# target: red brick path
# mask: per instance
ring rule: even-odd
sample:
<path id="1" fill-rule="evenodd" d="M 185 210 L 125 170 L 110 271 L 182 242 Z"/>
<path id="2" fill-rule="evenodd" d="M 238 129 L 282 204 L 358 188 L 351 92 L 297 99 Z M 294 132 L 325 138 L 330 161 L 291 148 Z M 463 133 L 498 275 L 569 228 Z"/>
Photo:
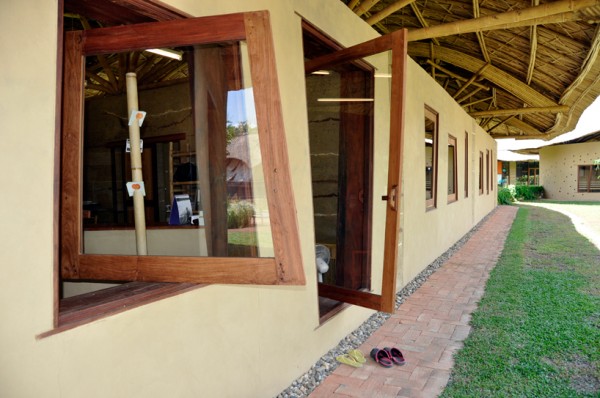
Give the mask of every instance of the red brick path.
<path id="1" fill-rule="evenodd" d="M 366 364 L 360 369 L 341 364 L 310 396 L 311 398 L 328 397 L 362 397 L 366 398 L 387 397 L 436 397 L 441 393 L 448 381 L 453 363 L 453 354 L 462 347 L 462 342 L 470 332 L 470 318 L 484 292 L 484 288 L 490 271 L 496 264 L 517 211 L 517 207 L 499 206 L 474 235 L 415 292 L 411 295 L 381 327 L 359 348 L 367 357 L 373 347 L 398 347 L 403 353 L 407 361 L 406 365 L 385 368 L 377 364 L 369 357 Z"/>

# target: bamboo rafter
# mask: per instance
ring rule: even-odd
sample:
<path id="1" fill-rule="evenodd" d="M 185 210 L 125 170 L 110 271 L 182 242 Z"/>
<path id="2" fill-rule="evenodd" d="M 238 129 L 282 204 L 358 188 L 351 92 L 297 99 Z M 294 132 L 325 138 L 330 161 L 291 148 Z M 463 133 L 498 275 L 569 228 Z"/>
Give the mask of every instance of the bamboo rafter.
<path id="1" fill-rule="evenodd" d="M 358 8 L 353 11 L 359 16 L 363 15 L 364 14 L 369 11 L 373 6 L 377 4 L 380 0 L 366 0 L 362 2 Z"/>
<path id="2" fill-rule="evenodd" d="M 501 70 L 493 65 L 491 65 L 482 73 L 482 77 L 488 80 L 494 84 L 512 93 L 526 103 L 531 106 L 537 107 L 542 106 L 553 106 L 557 105 L 553 100 L 547 97 L 505 71 Z M 474 73 L 485 65 L 485 61 L 481 60 L 469 55 L 456 50 L 450 49 L 440 46 L 436 46 L 435 54 L 437 59 L 447 62 Z M 409 55 L 420 57 L 427 58 L 430 52 L 428 43 L 409 43 Z"/>
<path id="3" fill-rule="evenodd" d="M 496 29 L 506 29 L 507 27 L 526 26 L 539 23 L 537 19 L 550 16 L 558 15 L 600 5 L 600 0 L 580 0 L 576 2 L 571 0 L 561 0 L 525 9 L 496 14 L 473 19 L 462 20 L 426 28 L 412 30 L 408 32 L 408 41 L 414 41 L 475 32 Z"/>
<path id="4" fill-rule="evenodd" d="M 490 55 L 489 55 L 483 34 L 481 31 L 477 31 L 476 33 L 480 48 L 485 61 L 489 63 L 491 63 Z M 473 10 L 474 18 L 479 18 L 480 16 L 479 0 L 473 0 Z"/>
<path id="5" fill-rule="evenodd" d="M 400 0 L 391 4 L 378 13 L 370 17 L 365 21 L 371 25 L 373 25 L 397 11 L 417 0 Z"/>
<path id="6" fill-rule="evenodd" d="M 410 6 L 415 15 L 419 21 L 422 27 L 426 28 L 430 26 L 423 16 L 416 3 L 414 2 L 409 4 L 411 5 Z M 438 40 L 435 38 L 433 38 L 432 41 L 435 45 L 440 45 Z"/>
<path id="7" fill-rule="evenodd" d="M 529 62 L 526 80 L 527 84 L 531 84 L 531 79 L 532 81 L 534 71 L 537 54 L 537 47 L 538 43 L 537 38 L 537 25 L 532 25 L 530 28 L 530 37 L 531 45 Z M 539 0 L 532 0 L 532 6 L 539 6 Z"/>
<path id="8" fill-rule="evenodd" d="M 457 98 L 468 86 L 475 82 L 475 80 L 492 64 L 488 63 L 487 63 L 472 76 L 454 95 L 453 98 Z"/>
<path id="9" fill-rule="evenodd" d="M 466 78 L 457 74 L 430 60 L 425 61 L 436 69 L 438 69 L 449 76 L 455 79 L 460 81 L 467 82 L 469 79 Z M 483 89 L 487 91 L 491 88 L 490 87 L 480 83 L 473 81 L 472 84 L 479 88 Z"/>
<path id="10" fill-rule="evenodd" d="M 348 3 L 348 7 L 351 9 L 349 10 L 353 10 L 359 2 L 359 0 L 351 0 L 349 4 Z"/>
<path id="11" fill-rule="evenodd" d="M 459 99 L 455 100 L 460 104 L 461 104 L 468 99 L 475 95 L 483 89 L 479 87 Z"/>
<path id="12" fill-rule="evenodd" d="M 494 97 L 493 96 L 489 96 L 469 103 L 463 105 L 463 107 L 467 107 L 492 100 L 493 100 Z"/>
<path id="13" fill-rule="evenodd" d="M 493 126 L 487 130 L 491 135 L 492 131 L 508 122 L 510 120 L 514 118 L 515 118 L 514 114 L 513 116 L 509 116 L 509 117 L 504 119 Z"/>
<path id="14" fill-rule="evenodd" d="M 118 84 L 115 76 L 107 61 L 105 56 L 102 54 L 95 55 L 107 76 L 108 83 L 112 86 L 113 90 L 118 90 Z M 79 16 L 79 18 L 85 30 L 91 29 L 91 26 L 87 18 Z"/>
<path id="15" fill-rule="evenodd" d="M 540 107 L 536 108 L 530 107 L 526 107 L 514 109 L 503 109 L 483 111 L 470 112 L 468 113 L 473 117 L 504 116 L 515 115 L 531 114 L 538 113 L 551 113 L 568 112 L 570 108 L 565 105 L 557 105 L 559 106 L 547 107 Z"/>
<path id="16" fill-rule="evenodd" d="M 545 134 L 540 131 L 526 122 L 522 121 L 515 117 L 513 117 L 506 121 L 506 124 L 520 131 L 525 135 L 530 136 L 543 136 Z"/>

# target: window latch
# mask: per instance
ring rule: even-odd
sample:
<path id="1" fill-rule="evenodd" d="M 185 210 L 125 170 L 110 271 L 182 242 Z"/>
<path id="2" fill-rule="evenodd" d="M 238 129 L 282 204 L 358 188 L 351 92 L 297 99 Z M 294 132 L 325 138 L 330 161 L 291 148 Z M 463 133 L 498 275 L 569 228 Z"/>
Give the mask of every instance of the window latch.
<path id="1" fill-rule="evenodd" d="M 397 205 L 397 187 L 395 184 L 389 191 L 388 195 L 384 195 L 382 196 L 382 200 L 387 201 L 389 205 L 392 210 L 396 211 Z"/>

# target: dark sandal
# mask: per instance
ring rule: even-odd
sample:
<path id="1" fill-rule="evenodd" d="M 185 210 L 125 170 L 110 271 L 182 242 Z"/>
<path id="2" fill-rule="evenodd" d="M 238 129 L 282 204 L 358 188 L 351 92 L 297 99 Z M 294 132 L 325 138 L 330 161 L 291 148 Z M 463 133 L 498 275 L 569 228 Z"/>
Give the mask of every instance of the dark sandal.
<path id="1" fill-rule="evenodd" d="M 392 360 L 387 352 L 383 350 L 381 350 L 377 348 L 373 348 L 370 353 L 370 356 L 379 364 L 384 367 L 389 368 L 393 366 L 393 364 Z"/>
<path id="2" fill-rule="evenodd" d="M 382 350 L 385 351 L 394 364 L 401 366 L 405 364 L 406 362 L 404 357 L 400 350 L 396 348 L 392 348 L 386 347 Z"/>

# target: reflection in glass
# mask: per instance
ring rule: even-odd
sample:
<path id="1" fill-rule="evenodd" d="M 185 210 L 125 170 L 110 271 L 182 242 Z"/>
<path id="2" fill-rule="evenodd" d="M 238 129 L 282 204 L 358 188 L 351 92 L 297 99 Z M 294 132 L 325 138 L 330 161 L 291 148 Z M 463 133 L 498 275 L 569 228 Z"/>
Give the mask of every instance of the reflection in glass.
<path id="1" fill-rule="evenodd" d="M 437 115 L 436 115 L 428 109 L 425 109 L 425 124 L 424 140 L 425 146 L 425 178 L 426 200 L 431 201 L 431 205 L 435 207 L 435 193 L 436 183 L 435 179 L 436 175 L 437 130 Z"/>
<path id="2" fill-rule="evenodd" d="M 375 110 L 377 105 L 382 119 L 389 120 L 389 115 L 385 113 L 389 107 L 390 79 L 388 53 L 383 53 L 372 57 L 346 62 L 306 76 L 306 80 L 315 234 L 315 243 L 327 246 L 332 253 L 328 271 L 322 275 L 323 283 L 353 289 L 371 289 L 371 264 L 382 261 L 379 254 L 383 253 L 382 241 L 371 242 L 372 235 L 383 236 L 383 225 L 373 221 L 375 212 L 378 220 L 385 220 L 385 202 L 372 200 L 373 191 L 386 192 L 389 145 L 389 125 L 377 125 Z M 375 170 L 373 157 L 379 156 L 378 164 L 386 166 Z M 384 76 L 379 78 L 380 71 Z"/>
<path id="3" fill-rule="evenodd" d="M 456 193 L 456 139 L 452 137 L 449 137 L 448 146 L 448 195 L 455 195 Z"/>
<path id="4" fill-rule="evenodd" d="M 86 57 L 86 67 L 83 204 L 84 252 L 90 254 L 136 254 L 133 218 L 133 203 L 125 185 L 132 179 L 130 156 L 126 146 L 129 119 L 124 78 L 126 72 L 136 72 L 140 110 L 147 113 L 139 130 L 143 142 L 142 163 L 147 244 L 149 255 L 238 257 L 273 257 L 273 248 L 260 149 L 260 144 L 247 51 L 245 42 L 171 48 L 183 55 L 179 60 L 141 50 L 132 52 Z"/>

